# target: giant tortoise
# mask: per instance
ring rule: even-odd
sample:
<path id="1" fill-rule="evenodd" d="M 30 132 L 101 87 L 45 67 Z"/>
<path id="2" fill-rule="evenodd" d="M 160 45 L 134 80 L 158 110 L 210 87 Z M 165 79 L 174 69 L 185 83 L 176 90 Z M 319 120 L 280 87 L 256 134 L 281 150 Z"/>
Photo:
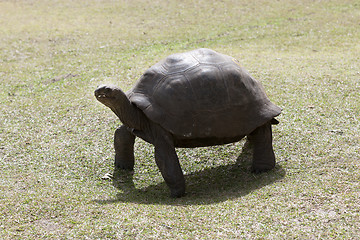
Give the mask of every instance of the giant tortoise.
<path id="1" fill-rule="evenodd" d="M 155 146 L 155 161 L 173 197 L 182 197 L 185 193 L 185 182 L 175 147 L 190 148 L 225 144 L 239 141 L 246 136 L 253 147 L 252 171 L 261 172 L 275 168 L 275 157 L 272 145 L 272 132 L 271 125 L 279 122 L 273 118 L 281 114 L 281 108 L 270 102 L 261 84 L 256 80 L 233 58 L 208 49 L 199 49 L 188 52 L 173 54 L 146 70 L 131 90 L 125 93 L 118 87 L 111 85 L 101 85 L 95 91 L 96 98 L 115 113 L 123 124 L 115 132 L 114 142 L 115 152 L 115 168 L 132 170 L 134 166 L 134 145 L 135 137 L 139 137 Z"/>

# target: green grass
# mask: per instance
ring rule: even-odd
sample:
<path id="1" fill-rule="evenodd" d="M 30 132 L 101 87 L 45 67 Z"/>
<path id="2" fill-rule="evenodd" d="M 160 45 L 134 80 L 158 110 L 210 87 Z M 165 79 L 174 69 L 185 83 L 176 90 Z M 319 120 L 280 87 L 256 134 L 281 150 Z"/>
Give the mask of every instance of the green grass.
<path id="1" fill-rule="evenodd" d="M 319 1 L 262 0 L 250 1 L 118 1 L 0 1 L 0 170 L 0 239 L 278 239 L 360 239 L 360 149 L 360 4 L 356 1 L 345 0 Z M 108 82 L 129 89 L 144 70 L 171 53 L 207 47 L 236 57 L 251 74 L 262 82 L 271 100 L 284 109 L 278 119 L 281 123 L 274 127 L 274 146 L 278 163 L 274 170 L 260 175 L 250 174 L 249 154 L 241 154 L 243 142 L 213 148 L 177 149 L 187 181 L 187 196 L 180 199 L 169 199 L 169 192 L 154 162 L 152 147 L 139 139 L 136 143 L 136 163 L 134 176 L 119 172 L 119 179 L 113 182 L 100 179 L 103 175 L 113 171 L 112 133 L 120 123 L 113 114 L 93 98 L 93 90 L 101 83 Z"/>

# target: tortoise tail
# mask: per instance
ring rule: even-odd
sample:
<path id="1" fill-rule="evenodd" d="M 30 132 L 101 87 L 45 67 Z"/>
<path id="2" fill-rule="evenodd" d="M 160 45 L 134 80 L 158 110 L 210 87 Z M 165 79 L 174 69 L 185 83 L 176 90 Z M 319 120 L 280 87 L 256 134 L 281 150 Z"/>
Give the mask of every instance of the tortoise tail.
<path id="1" fill-rule="evenodd" d="M 277 119 L 273 118 L 272 118 L 270 122 L 272 125 L 276 125 L 280 123 L 279 122 Z"/>

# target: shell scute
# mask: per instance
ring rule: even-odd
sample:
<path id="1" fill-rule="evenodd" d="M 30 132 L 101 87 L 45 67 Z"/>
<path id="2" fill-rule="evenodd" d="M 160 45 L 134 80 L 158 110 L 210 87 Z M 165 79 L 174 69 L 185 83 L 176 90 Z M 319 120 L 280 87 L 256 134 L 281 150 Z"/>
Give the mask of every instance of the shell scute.
<path id="1" fill-rule="evenodd" d="M 198 59 L 194 58 L 189 52 L 187 53 L 179 53 L 171 55 L 165 59 L 157 65 L 153 66 L 156 68 L 161 66 L 163 70 L 164 74 L 169 75 L 174 74 L 181 73 L 195 67 L 199 65 Z"/>

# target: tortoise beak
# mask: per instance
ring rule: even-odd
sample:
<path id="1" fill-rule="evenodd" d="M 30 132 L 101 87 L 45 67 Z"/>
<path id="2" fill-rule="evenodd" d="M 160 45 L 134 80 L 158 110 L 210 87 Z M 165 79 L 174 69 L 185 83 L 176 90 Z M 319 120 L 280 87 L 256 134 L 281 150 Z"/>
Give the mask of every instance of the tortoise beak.
<path id="1" fill-rule="evenodd" d="M 109 98 L 112 92 L 112 88 L 105 85 L 101 85 L 95 90 L 94 94 L 97 99 L 102 99 Z"/>
<path id="2" fill-rule="evenodd" d="M 97 92 L 95 92 L 95 97 L 101 99 L 102 98 L 106 98 L 107 97 L 106 94 L 101 93 Z"/>

